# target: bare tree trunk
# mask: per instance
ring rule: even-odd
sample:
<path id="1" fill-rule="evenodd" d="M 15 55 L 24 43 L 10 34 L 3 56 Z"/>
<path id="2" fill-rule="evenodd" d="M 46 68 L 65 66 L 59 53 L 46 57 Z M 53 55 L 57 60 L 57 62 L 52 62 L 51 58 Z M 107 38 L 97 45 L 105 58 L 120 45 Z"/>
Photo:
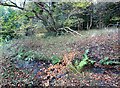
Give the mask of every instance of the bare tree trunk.
<path id="1" fill-rule="evenodd" d="M 93 22 L 92 17 L 92 13 L 90 17 L 90 22 L 89 29 L 91 29 L 92 25 L 92 20 Z"/>
<path id="2" fill-rule="evenodd" d="M 78 23 L 78 32 L 80 29 L 80 20 Z"/>
<path id="3" fill-rule="evenodd" d="M 89 28 L 89 22 L 87 22 L 87 31 Z"/>

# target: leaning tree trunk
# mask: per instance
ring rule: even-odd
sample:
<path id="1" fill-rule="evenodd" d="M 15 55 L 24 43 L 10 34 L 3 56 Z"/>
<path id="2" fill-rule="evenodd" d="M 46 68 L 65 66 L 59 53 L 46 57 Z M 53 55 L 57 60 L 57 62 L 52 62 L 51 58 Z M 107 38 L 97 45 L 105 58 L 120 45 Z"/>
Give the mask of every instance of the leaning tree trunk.
<path id="1" fill-rule="evenodd" d="M 90 19 L 90 24 L 88 29 L 91 29 L 93 20 L 92 18 L 92 14 L 91 12 Z"/>

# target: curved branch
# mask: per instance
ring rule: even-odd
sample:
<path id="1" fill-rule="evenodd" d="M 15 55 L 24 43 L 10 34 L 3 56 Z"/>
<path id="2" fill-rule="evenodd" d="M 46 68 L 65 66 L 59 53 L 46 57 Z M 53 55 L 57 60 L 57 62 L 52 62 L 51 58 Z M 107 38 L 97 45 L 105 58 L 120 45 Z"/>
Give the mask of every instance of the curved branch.
<path id="1" fill-rule="evenodd" d="M 13 1 L 9 0 L 9 2 L 12 4 L 5 3 L 7 2 L 3 3 L 0 1 L 0 5 L 5 6 L 13 7 L 17 8 L 21 10 L 24 10 L 24 7 L 20 7 L 15 3 Z M 26 0 L 23 2 L 25 3 L 26 1 Z M 25 5 L 24 3 L 23 6 Z"/>
<path id="2" fill-rule="evenodd" d="M 35 4 L 48 13 L 48 14 L 52 20 L 54 27 L 53 27 L 56 32 L 56 25 L 54 17 L 53 17 L 51 12 L 47 9 L 45 8 L 43 4 L 46 4 L 44 3 L 42 4 L 41 2 L 34 2 Z"/>

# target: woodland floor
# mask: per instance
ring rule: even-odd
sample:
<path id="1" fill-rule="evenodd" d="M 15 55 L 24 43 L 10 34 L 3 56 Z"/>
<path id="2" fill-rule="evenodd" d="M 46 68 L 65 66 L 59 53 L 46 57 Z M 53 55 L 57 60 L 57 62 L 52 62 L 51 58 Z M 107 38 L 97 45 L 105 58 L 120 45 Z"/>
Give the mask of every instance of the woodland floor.
<path id="1" fill-rule="evenodd" d="M 76 37 L 69 35 L 62 36 L 56 37 L 43 38 L 39 37 L 21 39 L 17 40 L 14 40 L 4 45 L 1 50 L 2 52 L 0 66 L 1 76 L 1 86 L 4 88 L 8 88 L 11 86 L 18 86 L 22 88 L 26 86 L 35 86 L 39 88 L 41 86 L 92 86 L 103 86 L 116 87 L 120 87 L 120 67 L 119 65 L 115 66 L 102 66 L 96 62 L 98 62 L 105 57 L 110 57 L 108 58 L 112 60 L 112 59 L 116 60 L 120 62 L 120 53 L 119 55 L 120 45 L 119 46 L 120 41 L 118 35 L 119 30 L 117 29 L 111 29 L 107 30 L 102 30 L 98 31 L 94 30 L 95 31 L 87 31 L 83 32 L 82 30 L 81 34 L 84 35 L 80 37 L 76 36 Z M 32 61 L 28 63 L 24 61 L 11 61 L 8 59 L 14 58 L 13 52 L 14 53 L 16 49 L 16 53 L 17 52 L 17 48 L 22 45 L 28 49 L 31 49 L 36 51 L 40 53 L 46 54 L 48 57 L 55 54 L 63 58 L 59 64 L 53 65 L 52 66 L 50 62 L 40 61 Z M 89 49 L 89 55 L 88 53 L 89 58 L 90 58 L 96 61 L 95 65 L 92 67 L 86 67 L 82 72 L 78 73 L 72 73 L 69 69 L 67 65 L 73 61 L 75 57 L 79 58 L 83 58 L 82 57 L 83 54 L 86 49 Z"/>

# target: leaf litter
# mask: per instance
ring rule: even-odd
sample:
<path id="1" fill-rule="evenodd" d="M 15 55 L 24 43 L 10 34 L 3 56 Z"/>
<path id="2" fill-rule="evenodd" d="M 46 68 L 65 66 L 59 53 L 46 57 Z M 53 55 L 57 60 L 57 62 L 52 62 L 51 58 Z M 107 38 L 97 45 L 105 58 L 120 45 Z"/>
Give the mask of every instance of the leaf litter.
<path id="1" fill-rule="evenodd" d="M 85 40 L 80 40 L 73 43 L 73 45 L 71 44 L 67 44 L 75 51 L 70 51 L 69 53 L 65 53 L 63 56 L 63 58 L 58 64 L 52 65 L 51 63 L 42 61 L 35 61 L 27 62 L 21 61 L 23 62 L 16 62 L 20 64 L 11 63 L 11 62 L 2 63 L 2 74 L 3 78 L 2 80 L 3 86 L 17 86 L 21 87 L 26 86 L 68 86 L 111 86 L 120 87 L 120 67 L 119 65 L 115 66 L 110 65 L 100 65 L 98 62 L 102 59 L 106 57 L 109 57 L 109 59 L 114 60 L 120 61 L 119 50 L 120 50 L 118 33 L 114 32 L 115 33 L 111 33 L 93 36 L 83 39 Z M 83 54 L 86 49 L 89 49 L 88 57 L 91 59 L 96 61 L 94 67 L 90 68 L 85 68 L 85 70 L 79 74 L 75 74 L 70 72 L 68 68 L 68 66 L 74 59 L 77 55 L 77 58 L 81 58 Z"/>

